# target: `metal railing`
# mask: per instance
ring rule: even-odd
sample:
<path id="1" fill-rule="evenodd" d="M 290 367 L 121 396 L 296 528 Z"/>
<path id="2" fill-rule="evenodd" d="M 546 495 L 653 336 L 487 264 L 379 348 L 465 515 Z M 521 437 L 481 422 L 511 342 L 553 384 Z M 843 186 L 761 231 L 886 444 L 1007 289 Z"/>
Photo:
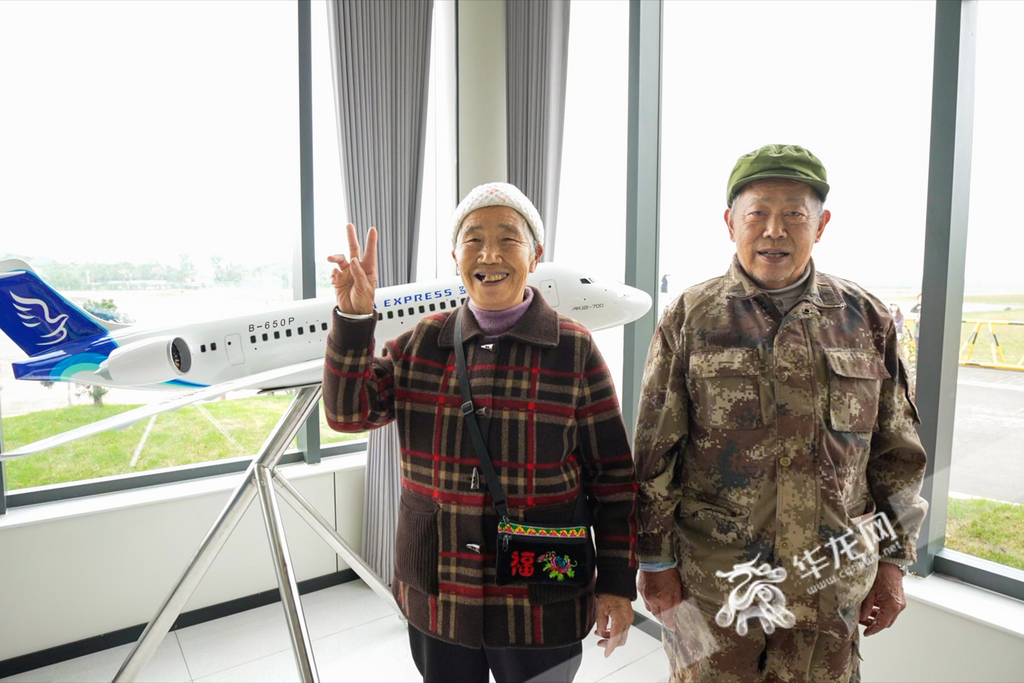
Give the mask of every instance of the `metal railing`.
<path id="1" fill-rule="evenodd" d="M 962 319 L 961 324 L 972 326 L 959 351 L 959 364 L 963 366 L 980 367 L 1004 370 L 1024 371 L 1024 351 L 1015 364 L 1013 357 L 1008 358 L 996 332 L 997 326 L 1024 327 L 1024 321 Z M 990 360 L 986 361 L 975 359 L 974 355 L 982 330 L 987 331 L 990 353 Z M 918 320 L 909 318 L 904 322 L 916 348 Z M 1024 329 L 1021 336 L 1024 340 Z"/>

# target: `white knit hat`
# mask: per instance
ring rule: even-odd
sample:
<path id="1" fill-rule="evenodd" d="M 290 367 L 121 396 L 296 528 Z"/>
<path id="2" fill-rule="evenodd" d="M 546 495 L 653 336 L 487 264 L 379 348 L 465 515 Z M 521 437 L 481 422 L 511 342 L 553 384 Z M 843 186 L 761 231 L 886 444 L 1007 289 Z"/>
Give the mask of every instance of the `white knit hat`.
<path id="1" fill-rule="evenodd" d="M 544 246 L 544 226 L 538 211 L 530 200 L 515 186 L 507 183 L 495 182 L 477 186 L 461 201 L 454 213 L 454 223 L 452 239 L 455 248 L 461 224 L 469 214 L 477 209 L 492 206 L 507 206 L 521 214 L 526 221 L 538 246 Z"/>

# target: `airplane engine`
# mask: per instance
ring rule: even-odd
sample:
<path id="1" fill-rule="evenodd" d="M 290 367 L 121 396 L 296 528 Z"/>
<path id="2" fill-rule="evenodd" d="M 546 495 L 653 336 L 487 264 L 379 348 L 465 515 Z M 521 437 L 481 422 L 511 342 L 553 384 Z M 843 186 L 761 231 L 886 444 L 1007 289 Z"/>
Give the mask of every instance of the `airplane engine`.
<path id="1" fill-rule="evenodd" d="M 141 385 L 156 384 L 180 378 L 187 374 L 191 368 L 192 359 L 188 344 L 179 337 L 163 336 L 134 343 L 115 349 L 100 367 L 98 373 L 118 384 L 131 385 Z"/>

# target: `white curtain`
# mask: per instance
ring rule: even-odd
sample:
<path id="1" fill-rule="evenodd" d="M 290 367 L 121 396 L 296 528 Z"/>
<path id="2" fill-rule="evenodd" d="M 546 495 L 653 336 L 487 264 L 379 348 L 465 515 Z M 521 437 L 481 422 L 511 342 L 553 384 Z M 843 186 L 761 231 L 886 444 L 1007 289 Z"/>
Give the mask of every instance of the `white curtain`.
<path id="1" fill-rule="evenodd" d="M 507 126 L 508 181 L 522 190 L 534 203 L 541 215 L 546 231 L 544 260 L 553 260 L 554 254 L 565 106 L 570 4 L 570 0 L 506 0 Z"/>
<path id="2" fill-rule="evenodd" d="M 337 119 L 349 218 L 357 227 L 362 243 L 370 226 L 377 226 L 380 236 L 378 249 L 379 287 L 404 284 L 415 280 L 418 214 L 420 210 L 427 104 L 433 0 L 333 0 L 328 3 L 329 25 Z M 400 456 L 397 432 L 394 424 L 370 433 L 365 486 L 363 542 L 363 558 L 386 583 L 391 583 L 400 486 Z"/>

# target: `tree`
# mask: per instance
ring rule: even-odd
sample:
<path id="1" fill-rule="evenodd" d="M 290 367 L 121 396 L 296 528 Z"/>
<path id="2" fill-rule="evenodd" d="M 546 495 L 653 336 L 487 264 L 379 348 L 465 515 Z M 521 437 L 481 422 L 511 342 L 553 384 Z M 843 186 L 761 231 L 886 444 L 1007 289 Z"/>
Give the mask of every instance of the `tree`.
<path id="1" fill-rule="evenodd" d="M 115 303 L 112 299 L 103 299 L 99 302 L 90 299 L 85 301 L 82 306 L 87 312 L 102 320 L 124 324 L 130 324 L 135 321 L 132 317 L 119 311 Z"/>
<path id="2" fill-rule="evenodd" d="M 187 254 L 181 254 L 179 270 L 180 270 L 179 281 L 183 284 L 191 284 L 195 283 L 197 276 L 196 268 Z"/>
<path id="3" fill-rule="evenodd" d="M 95 407 L 100 407 L 103 405 L 102 398 L 110 389 L 98 385 L 76 384 L 76 392 L 78 396 L 83 397 L 87 395 L 91 397 Z"/>

